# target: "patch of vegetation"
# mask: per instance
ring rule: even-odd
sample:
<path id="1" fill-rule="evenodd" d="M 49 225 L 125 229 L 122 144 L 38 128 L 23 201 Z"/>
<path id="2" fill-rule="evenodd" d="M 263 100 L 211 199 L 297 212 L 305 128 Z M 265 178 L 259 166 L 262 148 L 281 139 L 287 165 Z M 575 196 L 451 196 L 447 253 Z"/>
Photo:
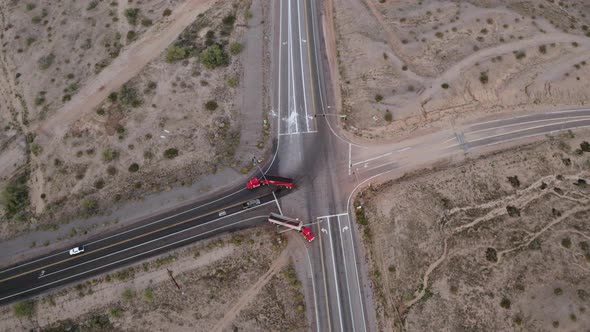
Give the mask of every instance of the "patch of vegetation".
<path id="1" fill-rule="evenodd" d="M 487 84 L 489 80 L 489 78 L 487 72 L 480 72 L 480 74 L 479 79 L 482 84 Z"/>
<path id="2" fill-rule="evenodd" d="M 449 84 L 447 83 L 442 83 L 441 86 L 443 89 L 448 89 L 449 88 Z"/>
<path id="3" fill-rule="evenodd" d="M 153 289 L 149 288 L 146 288 L 143 293 L 144 300 L 147 302 L 152 303 L 154 300 L 154 293 Z"/>
<path id="4" fill-rule="evenodd" d="M 364 226 L 368 225 L 368 220 L 365 214 L 365 212 L 364 207 L 361 206 L 359 202 L 358 201 L 355 205 L 355 213 L 356 219 L 359 224 Z"/>
<path id="5" fill-rule="evenodd" d="M 167 63 L 173 63 L 187 58 L 188 57 L 188 53 L 183 47 L 174 45 L 169 47 L 168 47 L 165 54 L 165 59 Z"/>
<path id="6" fill-rule="evenodd" d="M 107 148 L 102 151 L 102 157 L 103 161 L 108 162 L 112 161 L 118 158 L 118 151 L 115 150 L 111 148 Z"/>
<path id="7" fill-rule="evenodd" d="M 164 157 L 168 159 L 172 159 L 177 157 L 179 154 L 179 153 L 178 149 L 174 148 L 170 148 L 164 151 Z"/>
<path id="8" fill-rule="evenodd" d="M 546 54 L 547 50 L 547 49 L 546 45 L 540 45 L 539 48 L 539 52 L 542 54 Z"/>
<path id="9" fill-rule="evenodd" d="M 167 17 L 165 16 L 170 16 L 172 14 L 172 10 L 171 10 L 167 8 L 163 11 L 163 12 L 162 16 Z"/>
<path id="10" fill-rule="evenodd" d="M 131 30 L 129 30 L 126 35 L 127 42 L 128 44 L 136 40 L 137 38 L 137 33 L 135 31 Z"/>
<path id="11" fill-rule="evenodd" d="M 386 110 L 384 117 L 385 121 L 390 122 L 392 122 L 393 118 L 393 117 L 392 113 L 388 110 Z"/>
<path id="12" fill-rule="evenodd" d="M 508 298 L 504 297 L 503 297 L 500 303 L 500 306 L 505 309 L 510 309 L 511 305 L 511 302 Z"/>
<path id="13" fill-rule="evenodd" d="M 238 83 L 238 78 L 235 76 L 231 76 L 226 79 L 228 80 L 226 80 L 229 87 L 233 88 L 237 87 Z"/>
<path id="14" fill-rule="evenodd" d="M 568 249 L 572 247 L 571 246 L 572 243 L 570 238 L 565 238 L 561 240 L 561 244 L 563 247 Z"/>
<path id="15" fill-rule="evenodd" d="M 82 208 L 84 212 L 88 215 L 91 215 L 98 212 L 98 203 L 96 200 L 88 198 L 89 199 L 84 199 L 82 202 Z"/>
<path id="16" fill-rule="evenodd" d="M 110 309 L 110 315 L 114 318 L 120 318 L 122 316 L 123 310 L 121 307 L 117 306 L 116 306 Z"/>
<path id="17" fill-rule="evenodd" d="M 218 103 L 214 100 L 210 100 L 205 103 L 205 108 L 210 111 L 213 111 L 217 109 L 218 107 Z"/>
<path id="18" fill-rule="evenodd" d="M 31 300 L 27 300 L 29 301 L 25 301 L 17 303 L 13 305 L 13 312 L 16 317 L 23 318 L 31 318 L 35 311 L 36 307 L 36 303 Z"/>
<path id="19" fill-rule="evenodd" d="M 86 9 L 87 10 L 89 11 L 94 9 L 98 6 L 99 2 L 96 0 L 91 0 L 93 1 L 90 1 Z"/>
<path id="20" fill-rule="evenodd" d="M 509 205 L 506 208 L 507 212 L 510 217 L 518 217 L 522 214 L 520 214 L 520 210 L 517 207 Z"/>
<path id="21" fill-rule="evenodd" d="M 52 66 L 55 60 L 55 55 L 52 53 L 49 54 L 40 58 L 38 61 L 39 68 L 42 70 L 45 70 Z"/>
<path id="22" fill-rule="evenodd" d="M 526 53 L 523 51 L 518 51 L 513 54 L 515 54 L 515 58 L 518 60 L 520 60 L 526 57 Z"/>
<path id="23" fill-rule="evenodd" d="M 518 178 L 518 176 L 509 176 L 508 179 L 509 183 L 513 186 L 512 187 L 516 188 L 520 187 L 520 182 Z"/>
<path id="24" fill-rule="evenodd" d="M 219 44 L 213 44 L 203 51 L 200 55 L 200 60 L 203 65 L 208 69 L 212 69 L 229 64 L 229 58 L 227 54 Z"/>
<path id="25" fill-rule="evenodd" d="M 133 163 L 129 166 L 128 170 L 133 173 L 139 171 L 139 167 L 140 168 L 138 164 L 137 163 Z"/>
<path id="26" fill-rule="evenodd" d="M 0 195 L 0 202 L 4 207 L 8 218 L 15 216 L 21 215 L 20 220 L 22 217 L 22 213 L 25 211 L 29 204 L 29 189 L 27 184 L 28 180 L 28 173 L 25 173 L 9 181 L 6 186 L 2 191 Z"/>
<path id="27" fill-rule="evenodd" d="M 383 100 L 383 96 L 379 94 L 376 94 L 374 98 L 376 102 L 379 102 Z"/>
<path id="28" fill-rule="evenodd" d="M 563 290 L 560 288 L 558 287 L 554 289 L 554 294 L 558 296 L 559 296 L 563 294 Z"/>
<path id="29" fill-rule="evenodd" d="M 580 149 L 584 152 L 590 152 L 590 143 L 586 141 L 582 141 L 584 142 L 580 143 Z"/>
<path id="30" fill-rule="evenodd" d="M 138 8 L 127 8 L 124 13 L 124 14 L 128 21 L 128 23 L 134 26 L 137 25 L 137 20 L 139 15 L 140 9 Z"/>
<path id="31" fill-rule="evenodd" d="M 486 249 L 486 259 L 491 262 L 495 263 L 498 261 L 497 252 L 495 248 L 492 248 L 490 247 Z"/>
<path id="32" fill-rule="evenodd" d="M 231 43 L 229 48 L 231 56 L 232 55 L 237 55 L 242 52 L 243 48 L 244 48 L 243 44 L 236 42 L 232 43 Z"/>
<path id="33" fill-rule="evenodd" d="M 119 96 L 118 98 L 121 103 L 122 104 L 128 106 L 137 107 L 141 105 L 142 101 L 139 97 L 137 92 L 135 88 L 132 87 L 127 84 L 124 84 L 120 92 L 119 91 Z"/>
<path id="34" fill-rule="evenodd" d="M 135 297 L 136 293 L 133 289 L 129 288 L 127 288 L 123 291 L 122 296 L 123 301 L 128 302 L 130 302 Z"/>

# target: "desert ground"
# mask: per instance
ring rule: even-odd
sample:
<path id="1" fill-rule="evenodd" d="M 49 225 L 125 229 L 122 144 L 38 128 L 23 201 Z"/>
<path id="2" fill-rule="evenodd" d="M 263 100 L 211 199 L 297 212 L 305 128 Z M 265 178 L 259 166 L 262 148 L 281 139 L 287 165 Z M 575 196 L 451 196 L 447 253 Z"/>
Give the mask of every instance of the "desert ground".
<path id="1" fill-rule="evenodd" d="M 395 139 L 484 116 L 491 117 L 530 111 L 551 110 L 583 107 L 590 102 L 589 87 L 590 3 L 582 0 L 573 1 L 533 0 L 516 1 L 502 0 L 435 1 L 351 0 L 330 0 L 328 9 L 333 15 L 336 45 L 332 52 L 336 61 L 332 63 L 337 102 L 349 119 L 341 122 L 348 132 L 358 139 Z"/>
<path id="2" fill-rule="evenodd" d="M 459 164 L 418 171 L 398 179 L 365 189 L 355 202 L 357 220 L 362 233 L 377 310 L 379 330 L 415 331 L 585 331 L 590 325 L 590 236 L 590 188 L 587 184 L 590 176 L 590 130 L 581 130 L 550 137 L 538 142 L 478 157 L 469 157 Z"/>
<path id="3" fill-rule="evenodd" d="M 270 130 L 264 123 L 262 106 L 246 111 L 253 113 L 255 129 L 249 128 L 245 143 L 241 135 L 244 111 L 240 106 L 245 101 L 244 61 L 250 64 L 251 57 L 260 63 L 265 46 L 255 52 L 242 52 L 252 27 L 264 25 L 264 17 L 252 21 L 251 1 L 223 0 L 145 0 L 139 1 L 30 2 L 8 1 L 0 3 L 0 18 L 2 49 L 0 56 L 0 121 L 3 125 L 0 131 L 0 186 L 3 204 L 0 210 L 0 237 L 7 238 L 25 231 L 100 213 L 113 204 L 138 199 L 147 194 L 198 181 L 200 177 L 227 167 L 233 168 L 237 174 L 248 172 L 252 165 L 237 152 L 239 144 L 249 143 L 258 154 L 263 149 Z M 259 100 L 264 99 L 251 89 L 263 91 L 263 80 L 248 83 L 248 94 Z M 263 40 L 268 28 L 263 31 L 247 42 Z"/>
<path id="4" fill-rule="evenodd" d="M 277 235 L 272 228 L 263 228 L 255 230 L 247 230 L 201 242 L 128 267 L 99 276 L 81 283 L 53 291 L 34 300 L 2 307 L 0 329 L 6 331 L 37 329 L 41 331 L 145 331 L 148 325 L 150 331 L 303 331 L 309 329 L 302 286 L 290 256 L 294 249 L 285 236 Z M 168 271 L 170 270 L 180 289 L 175 285 Z"/>

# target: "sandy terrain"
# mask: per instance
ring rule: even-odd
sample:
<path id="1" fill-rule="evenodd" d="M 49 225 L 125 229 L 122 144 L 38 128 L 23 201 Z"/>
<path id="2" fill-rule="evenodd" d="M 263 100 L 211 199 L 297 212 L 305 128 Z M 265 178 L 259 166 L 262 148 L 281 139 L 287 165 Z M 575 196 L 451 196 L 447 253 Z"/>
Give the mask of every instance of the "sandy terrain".
<path id="1" fill-rule="evenodd" d="M 0 85 L 0 120 L 7 124 L 0 133 L 0 188 L 7 188 L 23 173 L 27 178 L 28 196 L 25 206 L 16 213 L 0 209 L 0 218 L 22 222 L 2 223 L 1 236 L 6 237 L 40 224 L 95 214 L 116 202 L 122 202 L 198 180 L 202 176 L 229 166 L 237 173 L 248 171 L 250 162 L 236 155 L 241 135 L 240 121 L 253 115 L 258 123 L 249 122 L 249 144 L 257 151 L 256 131 L 262 136 L 262 111 L 260 107 L 245 115 L 239 104 L 250 101 L 242 93 L 244 53 L 260 62 L 261 57 L 255 52 L 232 51 L 235 43 L 243 44 L 249 27 L 251 1 L 223 0 L 154 0 L 137 2 L 97 2 L 96 8 L 87 3 L 53 6 L 51 10 L 44 10 L 48 3 L 29 4 L 10 2 L 2 4 L 3 47 L 1 68 L 5 74 Z M 199 54 L 213 44 L 220 44 L 228 58 L 227 65 L 208 69 Z M 184 49 L 185 54 L 172 62 L 167 58 L 170 42 Z M 264 98 L 250 85 L 248 92 L 261 102 Z M 30 21 L 37 14 L 45 18 L 37 26 Z M 257 14 L 256 29 L 261 30 L 264 18 Z M 48 31 L 48 38 L 31 38 L 39 35 L 41 29 Z M 254 37 L 263 40 L 263 34 Z"/>
<path id="2" fill-rule="evenodd" d="M 581 331 L 590 325 L 590 229 L 587 221 L 590 213 L 590 190 L 586 183 L 590 180 L 589 145 L 582 141 L 590 141 L 590 131 L 584 130 L 574 134 L 548 138 L 541 142 L 466 161 L 459 165 L 437 170 L 423 170 L 364 191 L 355 203 L 357 214 L 369 263 L 369 269 L 378 310 L 379 330 L 432 331 Z"/>
<path id="3" fill-rule="evenodd" d="M 260 331 L 285 331 L 304 330 L 306 325 L 304 297 L 299 290 L 301 285 L 289 259 L 290 251 L 295 249 L 287 243 L 286 238 L 277 235 L 270 229 L 250 230 L 203 242 L 195 246 L 184 248 L 121 270 L 97 277 L 84 283 L 53 292 L 37 301 L 35 312 L 31 318 L 15 318 L 11 305 L 0 309 L 1 330 L 22 330 L 39 327 L 43 332 L 58 327 L 76 326 L 83 331 L 101 325 L 100 331 L 145 331 L 148 325 L 150 331 L 233 331 L 237 330 Z M 182 290 L 179 291 L 169 276 L 167 270 L 171 271 Z"/>
<path id="4" fill-rule="evenodd" d="M 567 3 L 541 0 L 511 1 L 498 0 L 442 1 L 332 0 L 336 34 L 336 55 L 337 94 L 341 97 L 342 111 L 350 116 L 343 126 L 358 137 L 380 139 L 405 136 L 419 129 L 429 129 L 484 116 L 537 110 L 546 107 L 562 109 L 587 105 L 589 101 L 589 70 L 590 27 L 590 8 L 588 3 L 580 0 Z"/>

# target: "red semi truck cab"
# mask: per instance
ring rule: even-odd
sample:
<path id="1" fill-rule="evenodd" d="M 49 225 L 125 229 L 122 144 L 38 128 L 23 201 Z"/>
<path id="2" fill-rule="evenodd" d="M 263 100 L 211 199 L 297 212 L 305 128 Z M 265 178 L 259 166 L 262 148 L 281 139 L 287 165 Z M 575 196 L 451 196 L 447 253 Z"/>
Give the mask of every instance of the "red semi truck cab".
<path id="1" fill-rule="evenodd" d="M 308 242 L 312 242 L 315 238 L 314 234 L 312 233 L 310 228 L 308 227 L 304 227 L 301 229 L 301 233 L 305 238 Z"/>
<path id="2" fill-rule="evenodd" d="M 266 175 L 260 178 L 254 177 L 248 181 L 247 186 L 248 189 L 253 189 L 258 187 L 262 185 L 272 185 L 281 186 L 290 189 L 292 189 L 294 185 L 293 179 L 280 177 L 276 176 Z"/>

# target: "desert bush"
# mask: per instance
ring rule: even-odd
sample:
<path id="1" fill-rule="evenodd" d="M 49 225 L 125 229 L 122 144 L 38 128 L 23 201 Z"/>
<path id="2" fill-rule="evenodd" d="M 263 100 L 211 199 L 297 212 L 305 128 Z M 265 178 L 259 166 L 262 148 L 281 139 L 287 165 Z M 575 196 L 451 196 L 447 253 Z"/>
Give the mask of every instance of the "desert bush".
<path id="1" fill-rule="evenodd" d="M 519 217 L 520 215 L 520 211 L 517 207 L 509 205 L 506 208 L 507 212 L 510 217 Z"/>
<path id="2" fill-rule="evenodd" d="M 445 83 L 441 84 L 441 87 L 444 89 L 448 89 L 449 88 L 449 84 L 448 83 Z"/>
<path id="3" fill-rule="evenodd" d="M 227 78 L 227 83 L 229 87 L 233 88 L 237 86 L 239 82 L 238 83 L 238 78 L 234 76 L 231 76 Z"/>
<path id="4" fill-rule="evenodd" d="M 152 303 L 154 300 L 154 294 L 153 289 L 149 288 L 146 288 L 143 293 L 143 296 L 146 302 Z"/>
<path id="5" fill-rule="evenodd" d="M 510 309 L 511 305 L 511 302 L 508 298 L 504 297 L 503 297 L 500 303 L 500 306 L 505 309 Z"/>
<path id="6" fill-rule="evenodd" d="M 167 63 L 171 63 L 179 61 L 185 59 L 188 55 L 188 54 L 184 48 L 180 46 L 173 46 L 175 45 L 168 47 L 165 54 L 165 59 Z"/>
<path id="7" fill-rule="evenodd" d="M 444 35 L 443 32 L 438 31 L 438 32 L 435 33 L 435 36 L 438 38 L 443 38 Z"/>
<path id="8" fill-rule="evenodd" d="M 178 149 L 174 148 L 170 148 L 164 151 L 164 157 L 168 159 L 172 159 L 178 156 L 179 154 L 179 153 Z"/>
<path id="9" fill-rule="evenodd" d="M 486 249 L 486 259 L 491 262 L 495 263 L 498 261 L 496 249 L 490 247 Z"/>
<path id="10" fill-rule="evenodd" d="M 137 25 L 137 21 L 139 14 L 139 8 L 127 8 L 124 13 L 124 14 L 128 21 L 128 23 L 134 26 Z"/>
<path id="11" fill-rule="evenodd" d="M 39 144 L 35 143 L 32 143 L 30 146 L 30 150 L 33 154 L 33 155 L 37 156 L 42 152 L 42 148 Z"/>
<path id="12" fill-rule="evenodd" d="M 96 213 L 98 210 L 98 203 L 96 200 L 88 198 L 89 199 L 84 199 L 82 202 L 82 209 L 85 213 L 90 215 Z"/>
<path id="13" fill-rule="evenodd" d="M 163 14 L 161 15 L 166 16 L 170 16 L 172 12 L 170 9 L 166 8 L 163 12 Z"/>
<path id="14" fill-rule="evenodd" d="M 218 107 L 218 103 L 214 100 L 210 100 L 205 103 L 205 108 L 210 111 L 213 111 L 217 109 Z"/>
<path id="15" fill-rule="evenodd" d="M 105 148 L 102 153 L 102 157 L 103 161 L 108 162 L 109 162 L 117 158 L 118 156 L 118 151 L 115 150 L 111 148 Z"/>
<path id="16" fill-rule="evenodd" d="M 110 309 L 110 315 L 114 318 L 118 318 L 122 316 L 123 311 L 121 307 L 117 306 L 116 306 Z"/>
<path id="17" fill-rule="evenodd" d="M 147 27 L 151 26 L 153 24 L 152 20 L 148 19 L 149 18 L 144 18 L 143 20 L 142 18 L 141 24 L 142 26 Z"/>
<path id="18" fill-rule="evenodd" d="M 489 80 L 489 78 L 487 72 L 480 72 L 480 74 L 479 79 L 482 84 L 487 84 Z"/>
<path id="19" fill-rule="evenodd" d="M 21 318 L 30 318 L 33 314 L 35 311 L 35 304 L 36 303 L 31 300 L 27 300 L 27 301 L 20 302 L 13 305 L 13 311 L 15 316 Z"/>
<path id="20" fill-rule="evenodd" d="M 515 58 L 519 60 L 524 58 L 526 57 L 526 53 L 523 51 L 519 51 L 515 53 Z"/>
<path id="21" fill-rule="evenodd" d="M 224 17 L 222 21 L 224 25 L 229 26 L 233 26 L 235 22 L 236 18 L 234 15 L 229 15 L 225 17 Z"/>
<path id="22" fill-rule="evenodd" d="M 512 186 L 512 187 L 517 188 L 520 186 L 520 182 L 518 178 L 518 176 L 510 176 L 507 178 L 509 182 Z"/>
<path id="23" fill-rule="evenodd" d="M 547 50 L 547 49 L 546 45 L 540 45 L 539 48 L 539 52 L 543 54 L 546 54 Z"/>
<path id="24" fill-rule="evenodd" d="M 213 44 L 203 51 L 200 55 L 200 61 L 205 67 L 209 69 L 213 69 L 220 66 L 224 66 L 229 63 L 229 59 L 227 55 L 219 44 Z"/>
<path id="25" fill-rule="evenodd" d="M 561 240 L 561 244 L 564 248 L 568 248 L 568 249 L 570 248 L 572 243 L 570 238 L 565 238 Z"/>
<path id="26" fill-rule="evenodd" d="M 376 102 L 379 102 L 383 100 L 383 96 L 379 94 L 376 94 L 374 98 Z"/>
<path id="27" fill-rule="evenodd" d="M 393 118 L 393 117 L 392 113 L 388 110 L 386 110 L 384 117 L 385 121 L 390 122 L 392 122 Z"/>
<path id="28" fill-rule="evenodd" d="M 27 174 L 23 174 L 8 182 L 8 183 L 2 191 L 0 195 L 0 202 L 4 207 L 6 211 L 7 217 L 9 218 L 20 213 L 28 206 L 29 202 L 29 189 L 27 184 L 28 178 Z"/>
<path id="29" fill-rule="evenodd" d="M 32 3 L 27 3 L 29 4 L 26 4 L 25 8 L 27 11 L 31 11 L 36 8 L 36 5 Z"/>
<path id="30" fill-rule="evenodd" d="M 136 40 L 137 39 L 137 35 L 135 31 L 131 30 L 129 31 L 128 31 L 126 36 L 127 42 L 128 44 Z"/>
<path id="31" fill-rule="evenodd" d="M 137 107 L 141 105 L 141 100 L 138 95 L 136 89 L 132 87 L 127 84 L 124 84 L 121 90 L 120 89 L 118 100 L 124 105 L 129 105 L 133 107 Z"/>
<path id="32" fill-rule="evenodd" d="M 134 290 L 130 288 L 127 288 L 123 291 L 122 296 L 122 297 L 125 302 L 129 302 L 134 298 L 136 294 Z"/>
<path id="33" fill-rule="evenodd" d="M 243 44 L 236 42 L 230 44 L 230 53 L 233 55 L 237 55 L 242 52 L 243 48 L 244 48 Z"/>
<path id="34" fill-rule="evenodd" d="M 99 4 L 97 0 L 94 0 L 90 1 L 86 9 L 89 11 L 95 9 L 98 5 Z"/>
<path id="35" fill-rule="evenodd" d="M 560 288 L 558 287 L 554 289 L 554 294 L 558 296 L 559 296 L 563 294 L 563 290 Z"/>
<path id="36" fill-rule="evenodd" d="M 40 58 L 38 61 L 39 68 L 42 70 L 45 70 L 49 68 L 54 63 L 55 59 L 55 55 L 52 53 L 49 54 Z"/>
<path id="37" fill-rule="evenodd" d="M 580 149 L 584 152 L 590 152 L 590 143 L 586 142 L 588 141 L 582 141 L 584 142 L 580 143 Z"/>
<path id="38" fill-rule="evenodd" d="M 139 166 L 137 163 L 133 163 L 129 166 L 128 170 L 133 173 L 138 171 L 140 167 Z"/>

